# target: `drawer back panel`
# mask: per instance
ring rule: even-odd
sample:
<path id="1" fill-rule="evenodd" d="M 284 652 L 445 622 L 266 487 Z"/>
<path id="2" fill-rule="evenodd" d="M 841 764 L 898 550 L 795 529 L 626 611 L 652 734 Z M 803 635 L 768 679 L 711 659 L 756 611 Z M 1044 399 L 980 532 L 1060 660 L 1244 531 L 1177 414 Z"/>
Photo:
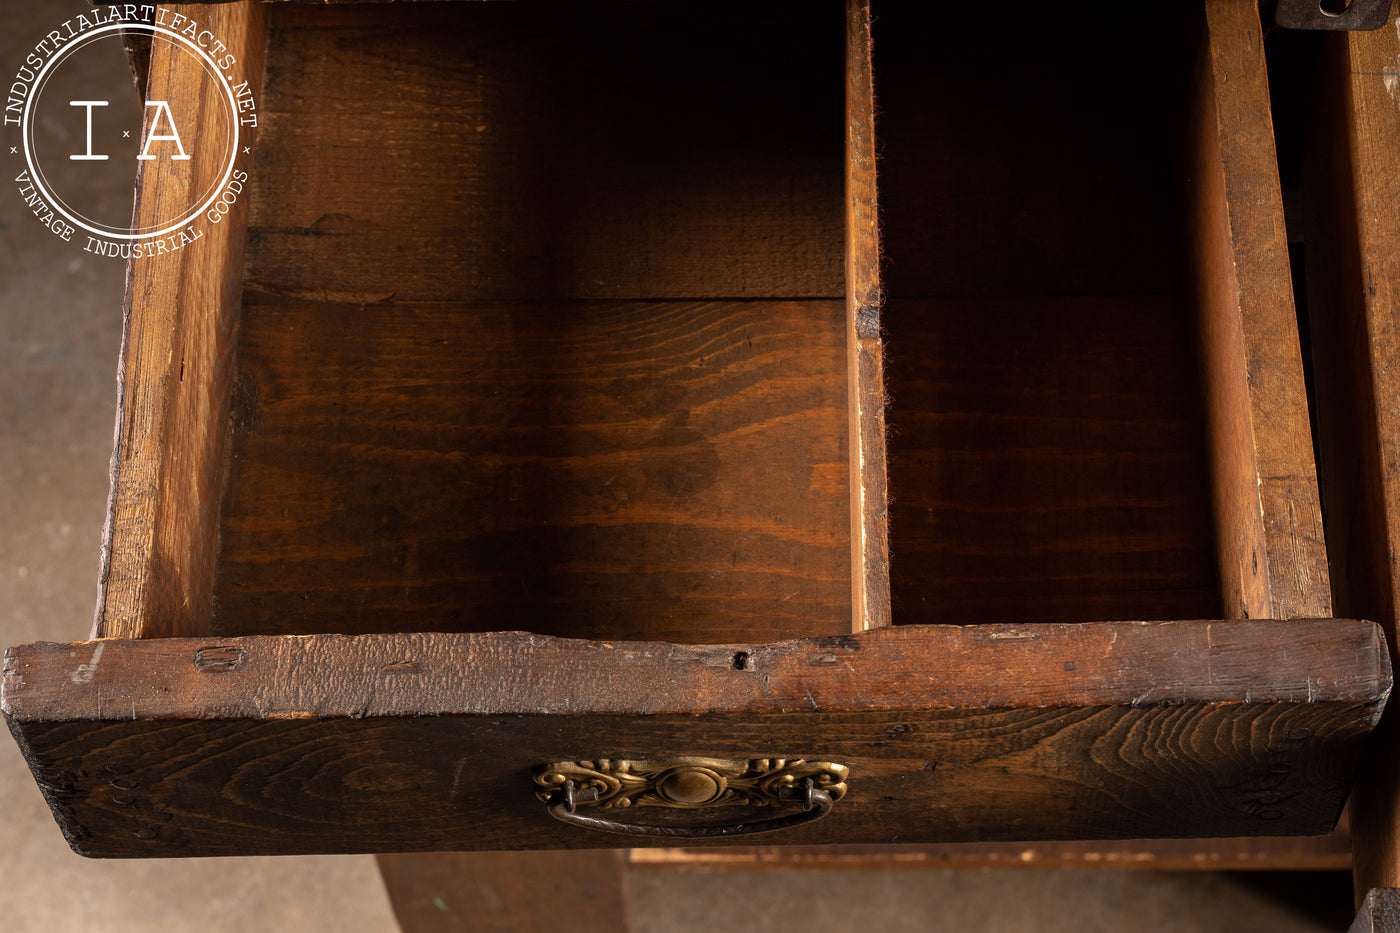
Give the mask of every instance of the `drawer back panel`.
<path id="1" fill-rule="evenodd" d="M 520 629 L 569 636 L 719 642 L 851 631 L 844 270 L 844 18 L 841 4 L 569 4 L 269 7 L 268 58 L 252 203 L 213 629 L 228 634 Z"/>

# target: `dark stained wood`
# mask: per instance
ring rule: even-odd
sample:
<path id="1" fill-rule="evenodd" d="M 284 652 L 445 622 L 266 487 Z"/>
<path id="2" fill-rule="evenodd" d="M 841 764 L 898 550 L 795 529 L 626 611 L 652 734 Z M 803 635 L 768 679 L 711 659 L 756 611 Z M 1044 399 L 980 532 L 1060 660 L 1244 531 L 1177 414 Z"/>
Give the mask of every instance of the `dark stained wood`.
<path id="1" fill-rule="evenodd" d="M 1318 76 L 1302 192 L 1308 225 L 1305 242 L 1315 368 L 1323 487 L 1336 604 L 1378 620 L 1394 638 L 1400 572 L 1395 561 L 1400 513 L 1400 373 L 1393 364 L 1398 351 L 1396 307 L 1400 307 L 1400 168 L 1400 36 L 1395 22 L 1379 31 L 1328 36 Z M 1359 899 L 1370 889 L 1400 887 L 1400 727 L 1392 715 L 1383 721 L 1354 799 L 1355 882 Z"/>
<path id="2" fill-rule="evenodd" d="M 260 288 L 277 294 L 334 301 L 550 298 L 843 298 L 843 18 L 841 1 L 703 4 L 495 3 L 270 8 L 267 83 L 250 228 L 248 275 Z"/>
<path id="3" fill-rule="evenodd" d="M 270 9 L 267 81 L 249 227 L 248 268 L 213 631 L 226 634 L 347 633 L 518 628 L 563 636 L 729 642 L 851 632 L 853 626 L 850 467 L 847 360 L 850 327 L 842 316 L 842 6 L 776 3 L 753 6 L 457 5 L 418 9 Z M 365 146 L 364 125 L 372 111 L 377 145 Z M 709 67 L 720 48 L 730 66 Z"/>
<path id="4" fill-rule="evenodd" d="M 877 200 L 875 114 L 871 65 L 871 20 L 869 0 L 847 0 L 846 106 L 847 112 L 846 195 L 846 273 L 850 446 L 851 533 L 853 629 L 857 631 L 890 624 L 890 611 L 883 355 L 879 321 L 881 304 L 879 224 Z"/>
<path id="5" fill-rule="evenodd" d="M 891 307 L 901 297 L 993 295 L 1118 295 L 1173 293 L 1180 283 L 1174 204 L 1179 172 L 1174 171 L 1175 127 L 1189 61 L 1192 3 L 1150 10 L 1138 4 L 1099 4 L 1069 27 L 1054 5 L 1024 4 L 992 25 L 981 7 L 875 1 L 874 48 L 885 296 Z M 892 322 L 886 321 L 887 364 L 894 364 L 901 342 Z"/>
<path id="6" fill-rule="evenodd" d="M 1121 299 L 1028 298 L 896 300 L 887 310 L 891 395 L 890 481 L 894 499 L 892 587 L 896 622 L 1079 621 L 1092 618 L 1206 618 L 1220 612 L 1206 475 L 1191 338 L 1177 302 L 1141 296 Z"/>
<path id="7" fill-rule="evenodd" d="M 1208 0 L 1205 5 L 1206 33 L 1199 52 L 1190 110 L 1192 117 L 1191 187 L 1194 302 L 1199 316 L 1207 417 L 1211 444 L 1214 515 L 1225 613 L 1232 617 L 1299 618 L 1331 615 L 1327 562 L 1290 275 L 1262 37 L 1256 4 L 1235 0 Z"/>
<path id="8" fill-rule="evenodd" d="M 129 268 L 119 386 L 120 397 L 108 519 L 104 537 L 96 633 L 108 637 L 163 637 L 206 633 L 215 572 L 218 511 L 224 477 L 226 428 L 240 295 L 246 199 L 240 197 L 222 224 L 200 223 L 203 236 L 186 249 L 134 259 Z M 197 124 L 189 129 L 209 151 L 220 151 L 227 114 L 184 69 L 168 44 L 159 44 L 152 53 L 147 99 L 169 101 L 173 110 L 198 112 Z M 139 225 L 169 214 L 161 206 L 187 203 L 195 192 L 216 184 L 222 166 L 212 159 L 180 163 L 157 159 L 141 163 L 135 218 Z M 199 8 L 198 20 L 226 42 L 256 98 L 262 71 L 263 11 L 258 3 Z"/>
<path id="9" fill-rule="evenodd" d="M 1400 933 L 1400 890 L 1392 888 L 1376 888 L 1365 892 L 1355 919 L 1347 933 Z"/>
<path id="10" fill-rule="evenodd" d="M 622 850 L 599 850 L 595 852 L 511 852 L 404 854 L 380 855 L 377 861 L 402 933 L 446 933 L 468 929 L 476 933 L 535 933 L 546 930 L 567 930 L 576 933 L 625 933 L 629 930 L 625 854 Z"/>
<path id="11" fill-rule="evenodd" d="M 887 351 L 893 619 L 897 623 L 1183 618 L 1215 615 L 1292 618 L 1330 615 L 1326 565 L 1299 348 L 1291 300 L 1257 11 L 1251 3 L 1223 0 L 1200 9 L 1114 6 L 1050 45 L 1043 40 L 1058 12 L 1032 9 L 982 42 L 944 21 L 945 11 L 893 6 L 876 17 L 875 73 L 878 88 L 886 299 L 882 321 Z"/>
<path id="12" fill-rule="evenodd" d="M 1189 309 L 1176 292 L 1182 274 L 1171 195 L 1181 173 L 1172 160 L 1190 20 L 1177 7 L 1152 13 L 1120 4 L 1065 32 L 1050 8 L 1027 9 L 992 32 L 944 20 L 958 11 L 889 4 L 876 9 L 875 46 L 886 300 L 882 321 L 887 349 L 892 614 L 896 623 L 1210 618 L 1221 613 L 1196 356 Z"/>
<path id="13" fill-rule="evenodd" d="M 385 303 L 365 306 L 270 302 L 251 293 L 242 324 L 239 383 L 214 625 L 220 634 L 522 629 L 566 636 L 725 642 L 847 633 L 851 627 L 843 319 L 840 302 Z"/>
<path id="14" fill-rule="evenodd" d="M 1324 620 L 886 628 L 852 635 L 766 645 L 688 647 L 661 643 L 603 643 L 514 634 L 124 640 L 10 649 L 5 670 L 3 710 L 65 833 L 80 853 L 109 856 L 518 848 L 615 847 L 621 838 L 554 823 L 531 793 L 530 769 L 555 760 L 675 756 L 802 757 L 848 764 L 851 791 L 824 820 L 784 832 L 782 843 L 969 841 L 1327 832 L 1337 818 L 1360 747 L 1390 687 L 1388 659 L 1378 629 L 1370 623 Z M 694 819 L 680 810 L 655 817 Z"/>

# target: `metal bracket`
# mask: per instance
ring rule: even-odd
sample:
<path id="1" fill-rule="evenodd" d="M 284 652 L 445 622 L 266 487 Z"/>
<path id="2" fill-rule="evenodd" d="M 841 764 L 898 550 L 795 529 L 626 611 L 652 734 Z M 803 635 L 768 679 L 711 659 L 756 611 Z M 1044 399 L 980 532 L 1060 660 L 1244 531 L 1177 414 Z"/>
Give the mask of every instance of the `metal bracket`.
<path id="1" fill-rule="evenodd" d="M 1376 30 L 1386 25 L 1390 20 L 1391 0 L 1307 0 L 1279 0 L 1274 17 L 1276 25 L 1285 29 L 1348 31 Z"/>

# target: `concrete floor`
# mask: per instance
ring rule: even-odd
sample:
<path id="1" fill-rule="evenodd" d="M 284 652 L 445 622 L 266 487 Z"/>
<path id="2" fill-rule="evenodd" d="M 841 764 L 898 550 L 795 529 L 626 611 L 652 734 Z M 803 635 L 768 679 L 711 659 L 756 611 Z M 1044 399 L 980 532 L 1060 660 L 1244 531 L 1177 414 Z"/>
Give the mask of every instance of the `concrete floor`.
<path id="1" fill-rule="evenodd" d="M 0 193 L 0 647 L 35 640 L 74 640 L 86 638 L 92 618 L 114 413 L 124 267 L 58 241 L 28 216 L 12 184 Z M 1294 912 L 1256 886 L 1225 875 L 1055 871 L 955 872 L 948 871 L 731 873 L 639 871 L 631 879 L 635 928 L 648 932 L 726 929 L 832 931 L 864 927 L 882 930 L 1041 931 L 1147 930 L 1306 933 L 1344 929 L 1349 904 L 1333 903 L 1326 923 Z M 389 931 L 397 928 L 382 882 L 371 857 L 98 862 L 81 859 L 67 849 L 12 742 L 0 737 L 0 900 L 8 933 L 76 931 Z M 7 3 L 0 72 L 9 76 L 39 35 L 88 6 L 83 0 Z M 93 76 L 117 89 L 129 81 L 122 60 L 112 59 Z M 119 187 L 103 194 L 120 210 L 131 192 Z"/>

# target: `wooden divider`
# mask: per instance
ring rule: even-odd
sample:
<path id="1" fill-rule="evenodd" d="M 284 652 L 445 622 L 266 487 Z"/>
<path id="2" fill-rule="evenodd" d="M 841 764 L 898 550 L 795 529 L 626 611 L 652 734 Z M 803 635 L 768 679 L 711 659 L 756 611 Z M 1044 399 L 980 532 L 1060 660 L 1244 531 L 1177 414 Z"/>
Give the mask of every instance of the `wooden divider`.
<path id="1" fill-rule="evenodd" d="M 201 634 L 208 631 L 217 557 L 217 530 L 226 469 L 227 433 L 241 297 L 247 192 L 217 224 L 200 217 L 192 224 L 203 234 L 186 248 L 132 258 L 128 271 L 119 380 L 119 406 L 108 517 L 104 535 L 99 601 L 94 628 L 95 637 L 151 638 Z M 192 68 L 172 43 L 161 41 L 151 51 L 146 99 L 185 103 L 199 118 L 184 134 L 199 153 L 218 152 L 227 139 L 227 121 L 241 118 L 222 95 L 200 93 L 206 75 Z M 193 158 L 189 163 L 160 158 L 140 163 L 134 226 L 145 227 L 219 182 L 223 160 Z M 255 97 L 260 92 L 265 38 L 264 12 L 260 2 L 163 7 L 189 17 L 225 42 Z M 246 171 L 249 162 L 242 152 L 234 152 L 235 164 Z"/>

